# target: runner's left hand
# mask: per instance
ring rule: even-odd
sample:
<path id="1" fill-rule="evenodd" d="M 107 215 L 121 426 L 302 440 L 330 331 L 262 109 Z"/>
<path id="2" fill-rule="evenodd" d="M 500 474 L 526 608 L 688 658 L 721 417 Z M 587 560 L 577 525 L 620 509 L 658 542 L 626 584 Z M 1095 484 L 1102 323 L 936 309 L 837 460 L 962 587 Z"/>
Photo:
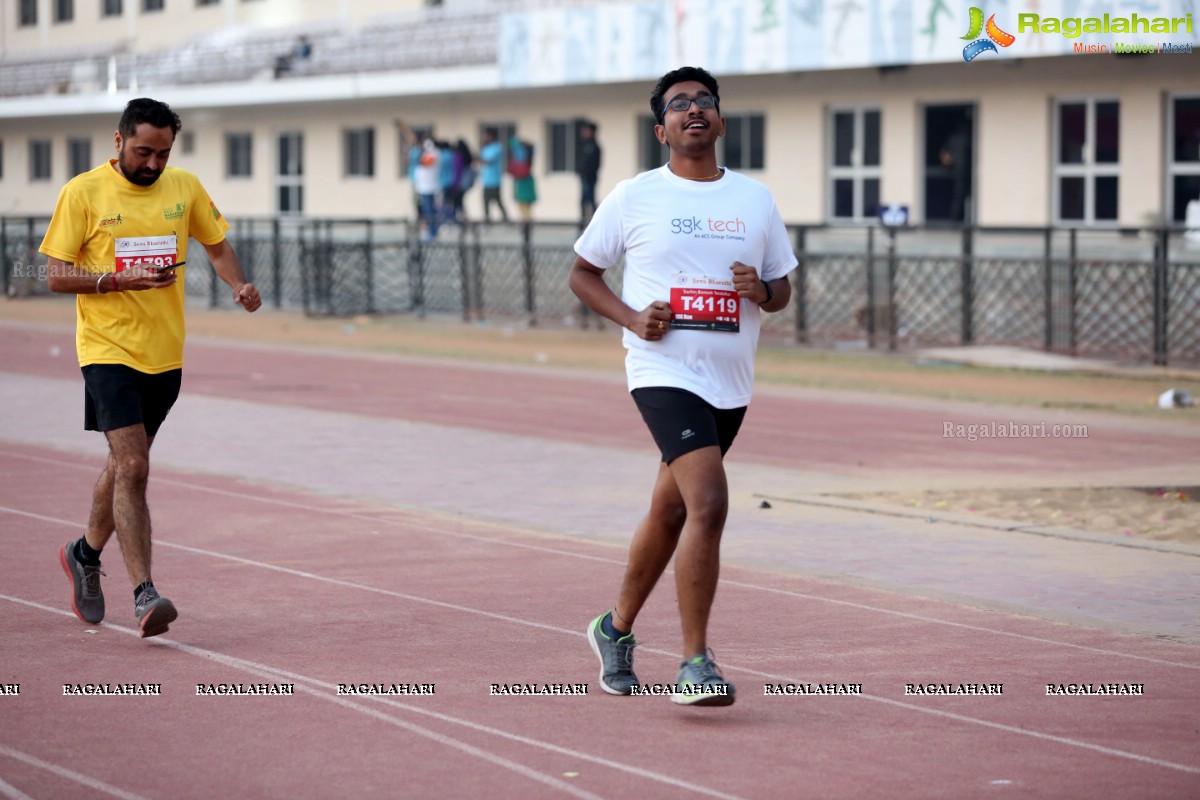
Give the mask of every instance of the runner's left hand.
<path id="1" fill-rule="evenodd" d="M 234 301 L 244 307 L 247 312 L 253 312 L 262 306 L 260 295 L 256 287 L 251 283 L 244 283 L 234 291 Z"/>
<path id="2" fill-rule="evenodd" d="M 744 264 L 740 261 L 732 263 L 731 270 L 733 274 L 733 285 L 739 296 L 757 303 L 765 302 L 767 298 L 766 288 L 755 267 Z"/>

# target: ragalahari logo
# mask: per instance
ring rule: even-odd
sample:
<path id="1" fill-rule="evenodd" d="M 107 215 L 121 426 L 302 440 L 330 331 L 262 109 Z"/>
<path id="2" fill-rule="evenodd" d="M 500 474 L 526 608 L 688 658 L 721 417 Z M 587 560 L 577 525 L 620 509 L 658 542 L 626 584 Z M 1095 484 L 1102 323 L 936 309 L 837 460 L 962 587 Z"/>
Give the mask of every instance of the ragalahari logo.
<path id="1" fill-rule="evenodd" d="M 995 14 L 988 18 L 985 26 L 983 10 L 972 6 L 969 10 L 969 28 L 967 34 L 960 38 L 970 41 L 963 49 L 963 57 L 965 62 L 970 62 L 985 51 L 998 52 L 996 45 L 1007 47 L 1015 43 L 1015 37 L 999 28 L 995 21 Z M 987 33 L 987 38 L 980 38 L 980 33 Z"/>

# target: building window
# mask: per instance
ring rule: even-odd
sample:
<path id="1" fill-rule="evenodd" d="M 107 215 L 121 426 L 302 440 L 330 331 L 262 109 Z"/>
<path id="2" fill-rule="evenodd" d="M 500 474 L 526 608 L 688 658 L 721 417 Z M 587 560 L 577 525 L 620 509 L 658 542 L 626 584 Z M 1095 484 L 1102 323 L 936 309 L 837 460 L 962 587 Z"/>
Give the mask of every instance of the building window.
<path id="1" fill-rule="evenodd" d="M 226 133 L 226 178 L 248 178 L 252 176 L 252 133 Z"/>
<path id="2" fill-rule="evenodd" d="M 1169 138 L 1168 163 L 1168 198 L 1169 222 L 1186 222 L 1187 205 L 1193 201 L 1200 203 L 1200 96 L 1173 98 L 1169 108 L 1168 132 Z"/>
<path id="3" fill-rule="evenodd" d="M 720 140 L 717 163 L 735 170 L 760 170 L 764 168 L 765 118 L 763 114 L 726 115 L 726 135 Z"/>
<path id="4" fill-rule="evenodd" d="M 1083 100 L 1059 101 L 1056 106 L 1055 121 L 1054 214 L 1056 223 L 1084 225 L 1114 223 L 1118 220 L 1119 124 L 1119 101 L 1088 99 Z"/>
<path id="5" fill-rule="evenodd" d="M 71 22 L 74 17 L 74 0 L 54 0 L 54 22 L 61 23 Z"/>
<path id="6" fill-rule="evenodd" d="M 548 167 L 549 172 L 574 173 L 579 160 L 582 141 L 580 130 L 590 122 L 584 119 L 576 119 L 568 121 L 551 121 L 547 123 L 547 140 L 549 144 L 550 154 Z"/>
<path id="7" fill-rule="evenodd" d="M 165 0 L 142 0 L 142 12 L 149 12 L 164 11 L 164 4 Z"/>
<path id="8" fill-rule="evenodd" d="M 38 0 L 20 0 L 19 9 L 19 27 L 29 27 L 36 26 L 38 21 Z"/>
<path id="9" fill-rule="evenodd" d="M 48 181 L 51 179 L 51 140 L 30 140 L 29 147 L 30 182 Z"/>
<path id="10" fill-rule="evenodd" d="M 276 178 L 277 204 L 277 212 L 286 215 L 301 215 L 304 209 L 303 182 L 304 171 L 303 158 L 303 134 L 299 132 L 283 132 L 278 135 L 278 154 Z"/>
<path id="11" fill-rule="evenodd" d="M 638 162 L 643 172 L 659 168 L 669 161 L 670 156 L 668 147 L 658 141 L 655 131 L 656 120 L 652 115 L 647 114 L 638 116 Z"/>
<path id="12" fill-rule="evenodd" d="M 828 143 L 828 214 L 831 220 L 854 222 L 865 222 L 874 220 L 878 213 L 881 181 L 881 110 L 873 108 L 835 108 L 830 111 L 826 138 Z"/>
<path id="13" fill-rule="evenodd" d="M 373 128 L 359 128 L 357 129 L 345 129 L 344 134 L 344 174 L 348 177 L 374 177 L 374 136 L 375 132 Z"/>
<path id="14" fill-rule="evenodd" d="M 90 139 L 82 138 L 70 138 L 67 143 L 68 169 L 68 176 L 73 177 L 89 170 L 93 167 L 92 160 L 92 143 Z"/>
<path id="15" fill-rule="evenodd" d="M 121 17 L 123 10 L 123 4 L 122 0 L 104 0 L 102 6 L 102 17 Z"/>

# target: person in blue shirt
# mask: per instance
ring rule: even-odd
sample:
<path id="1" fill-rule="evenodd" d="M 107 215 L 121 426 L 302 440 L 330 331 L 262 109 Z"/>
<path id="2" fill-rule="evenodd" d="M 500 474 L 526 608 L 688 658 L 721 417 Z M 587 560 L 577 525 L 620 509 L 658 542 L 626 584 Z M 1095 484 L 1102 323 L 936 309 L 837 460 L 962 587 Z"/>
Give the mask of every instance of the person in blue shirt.
<path id="1" fill-rule="evenodd" d="M 484 218 L 485 224 L 491 224 L 491 207 L 493 203 L 498 207 L 502 221 L 507 222 L 509 217 L 501 196 L 501 186 L 504 167 L 504 149 L 494 128 L 490 128 L 485 131 L 479 158 L 481 165 L 479 179 L 483 188 Z"/>

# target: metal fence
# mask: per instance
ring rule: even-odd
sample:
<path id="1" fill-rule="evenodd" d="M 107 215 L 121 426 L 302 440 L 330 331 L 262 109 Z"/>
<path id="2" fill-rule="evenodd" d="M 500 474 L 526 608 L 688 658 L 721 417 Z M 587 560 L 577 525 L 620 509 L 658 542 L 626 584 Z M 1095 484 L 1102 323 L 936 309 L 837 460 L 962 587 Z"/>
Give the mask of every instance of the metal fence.
<path id="1" fill-rule="evenodd" d="M 817 226 L 789 226 L 800 265 L 792 276 L 794 300 L 785 311 L 765 317 L 764 338 L 814 345 L 902 350 L 937 345 L 1006 344 L 1068 354 L 1177 365 L 1200 365 L 1200 245 L 1180 229 L 961 228 Z M 437 241 L 423 243 L 414 220 L 275 219 L 233 219 L 229 238 L 267 304 L 319 316 L 456 314 L 465 320 L 494 319 L 528 324 L 578 322 L 582 308 L 566 286 L 577 226 L 553 223 L 445 227 Z M 3 289 L 9 298 L 47 292 L 43 259 L 37 253 L 47 218 L 0 218 L 0 249 L 4 254 Z M 186 278 L 189 297 L 213 307 L 232 306 L 230 294 L 206 265 L 203 248 L 192 246 Z M 619 292 L 622 268 L 608 270 L 609 284 Z"/>

